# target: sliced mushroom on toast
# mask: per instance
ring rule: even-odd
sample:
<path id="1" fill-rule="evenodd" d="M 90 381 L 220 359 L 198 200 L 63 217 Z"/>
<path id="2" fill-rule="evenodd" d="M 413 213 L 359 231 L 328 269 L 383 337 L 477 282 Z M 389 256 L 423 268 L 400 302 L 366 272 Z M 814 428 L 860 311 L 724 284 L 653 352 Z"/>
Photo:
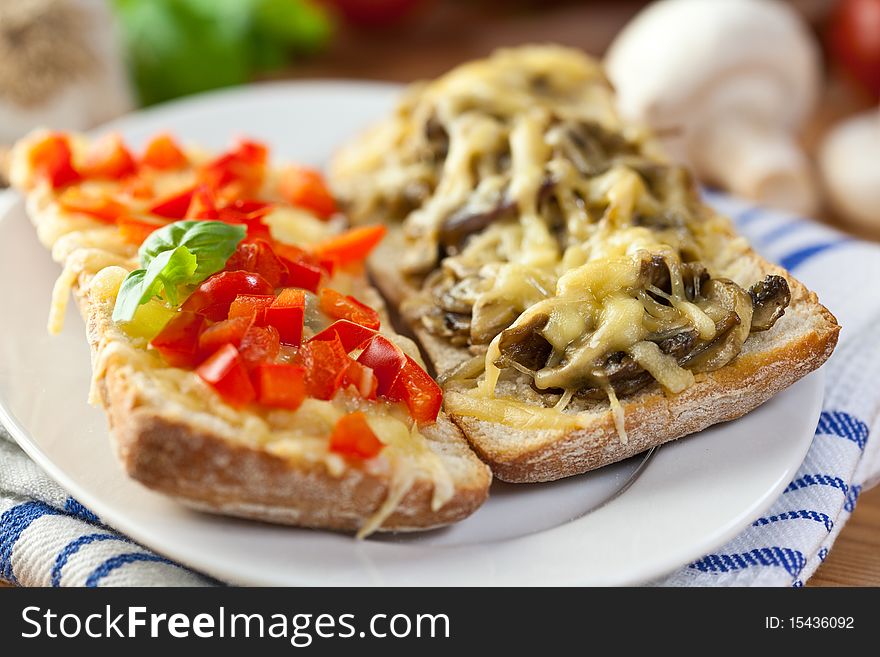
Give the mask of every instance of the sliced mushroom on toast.
<path id="1" fill-rule="evenodd" d="M 619 119 L 612 90 L 597 62 L 574 50 L 551 46 L 530 46 L 496 52 L 408 92 L 395 112 L 339 152 L 331 168 L 331 183 L 355 221 L 387 221 L 392 231 L 369 264 L 375 281 L 411 325 L 434 364 L 446 392 L 444 407 L 500 479 L 516 482 L 547 481 L 593 469 L 748 412 L 823 363 L 835 346 L 839 328 L 833 316 L 792 275 L 760 258 L 724 219 L 703 203 L 687 170 L 666 160 L 648 133 Z"/>

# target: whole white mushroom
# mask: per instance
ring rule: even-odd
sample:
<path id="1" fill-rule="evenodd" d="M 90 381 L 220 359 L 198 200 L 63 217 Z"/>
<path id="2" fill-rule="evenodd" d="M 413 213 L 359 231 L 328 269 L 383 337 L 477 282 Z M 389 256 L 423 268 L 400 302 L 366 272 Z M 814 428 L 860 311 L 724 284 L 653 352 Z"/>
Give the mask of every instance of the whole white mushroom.
<path id="1" fill-rule="evenodd" d="M 824 138 L 819 151 L 819 161 L 820 169 L 830 202 L 841 218 L 853 225 L 869 231 L 876 235 L 880 229 L 880 111 L 873 110 L 846 120 L 834 126 Z"/>
<path id="2" fill-rule="evenodd" d="M 810 163 L 797 143 L 796 133 L 815 106 L 821 81 L 820 56 L 817 44 L 800 17 L 784 3 L 772 0 L 663 0 L 649 6 L 624 28 L 610 47 L 605 60 L 608 75 L 617 90 L 620 111 L 626 118 L 647 124 L 660 132 L 672 157 L 690 164 L 701 179 L 762 203 L 808 214 L 818 207 L 817 187 Z"/>

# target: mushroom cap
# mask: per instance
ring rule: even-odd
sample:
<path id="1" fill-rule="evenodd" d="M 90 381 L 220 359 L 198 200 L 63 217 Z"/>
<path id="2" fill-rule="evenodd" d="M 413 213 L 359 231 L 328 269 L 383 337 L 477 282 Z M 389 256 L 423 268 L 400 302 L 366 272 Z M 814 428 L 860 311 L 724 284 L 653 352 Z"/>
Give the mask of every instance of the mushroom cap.
<path id="1" fill-rule="evenodd" d="M 819 152 L 819 163 L 821 172 L 831 203 L 844 220 L 851 224 L 863 227 L 876 234 L 880 227 L 880 111 L 872 110 L 843 121 L 832 128 L 822 142 Z"/>
<path id="2" fill-rule="evenodd" d="M 626 118 L 661 127 L 678 127 L 688 131 L 704 120 L 715 120 L 723 110 L 749 114 L 762 121 L 790 128 L 796 128 L 815 105 L 821 79 L 820 56 L 817 45 L 801 19 L 790 7 L 776 0 L 727 0 L 716 2 L 701 0 L 664 0 L 649 6 L 624 28 L 609 49 L 605 61 L 607 72 L 617 91 L 620 111 Z"/>

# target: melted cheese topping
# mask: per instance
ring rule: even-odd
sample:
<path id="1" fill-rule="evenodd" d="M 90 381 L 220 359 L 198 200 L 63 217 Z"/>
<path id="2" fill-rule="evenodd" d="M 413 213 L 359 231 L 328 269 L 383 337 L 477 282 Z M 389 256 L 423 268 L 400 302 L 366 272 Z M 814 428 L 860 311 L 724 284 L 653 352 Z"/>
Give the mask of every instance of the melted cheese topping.
<path id="1" fill-rule="evenodd" d="M 575 51 L 558 47 L 524 47 L 500 52 L 452 71 L 427 85 L 412 88 L 393 117 L 378 126 L 335 160 L 333 175 L 337 189 L 350 205 L 354 216 L 401 219 L 409 247 L 402 266 L 403 273 L 416 278 L 438 268 L 442 281 L 452 281 L 438 287 L 436 275 L 426 279 L 421 308 L 410 308 L 430 331 L 443 335 L 442 312 L 465 314 L 462 305 L 471 309 L 468 340 L 471 345 L 486 345 L 484 374 L 473 387 L 447 399 L 447 407 L 457 413 L 498 421 L 523 421 L 528 418 L 518 402 L 505 398 L 506 412 L 490 402 L 504 372 L 499 368 L 501 330 L 527 328 L 546 315 L 546 324 L 539 330 L 552 349 L 546 366 L 530 373 L 519 363 L 507 361 L 501 366 L 531 376 L 537 390 L 560 391 L 561 396 L 549 414 L 558 425 L 571 421 L 561 414 L 576 390 L 605 390 L 622 441 L 626 439 L 622 408 L 601 367 L 609 354 L 624 353 L 672 394 L 693 384 L 694 377 L 653 341 L 675 330 L 695 329 L 699 341 L 710 342 L 716 335 L 716 312 L 687 298 L 683 263 L 702 262 L 715 276 L 742 254 L 744 243 L 733 237 L 729 222 L 705 210 L 683 172 L 667 164 L 658 146 L 640 129 L 621 122 L 614 109 L 614 95 L 597 62 Z M 648 289 L 643 267 L 656 257 L 669 269 L 670 291 Z M 442 310 L 440 320 L 430 319 L 450 296 L 455 302 L 453 311 Z M 437 255 L 441 246 L 447 250 L 441 262 Z M 543 411 L 533 413 L 549 422 Z"/>
<path id="2" fill-rule="evenodd" d="M 638 342 L 628 349 L 628 352 L 637 363 L 647 371 L 665 388 L 673 393 L 678 393 L 694 384 L 694 376 L 692 372 L 679 366 L 675 358 L 662 352 L 656 343 L 648 341 Z"/>
<path id="3" fill-rule="evenodd" d="M 95 274 L 105 268 L 126 263 L 128 259 L 122 255 L 97 248 L 76 248 L 64 260 L 64 268 L 53 288 L 47 331 L 55 336 L 61 332 L 69 298 L 73 288 L 83 274 Z"/>
<path id="4" fill-rule="evenodd" d="M 546 408 L 507 397 L 484 399 L 465 392 L 451 390 L 447 392 L 444 399 L 445 407 L 449 413 L 474 417 L 525 430 L 559 429 L 564 430 L 575 429 L 588 426 L 589 419 L 586 415 L 582 417 L 573 413 L 560 413 L 553 408 Z"/>

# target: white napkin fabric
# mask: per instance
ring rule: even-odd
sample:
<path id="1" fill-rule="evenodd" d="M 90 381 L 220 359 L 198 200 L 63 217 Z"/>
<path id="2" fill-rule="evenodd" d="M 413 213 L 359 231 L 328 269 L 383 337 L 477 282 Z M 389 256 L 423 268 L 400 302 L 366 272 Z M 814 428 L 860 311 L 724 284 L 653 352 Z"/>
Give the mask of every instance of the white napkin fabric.
<path id="1" fill-rule="evenodd" d="M 814 441 L 797 475 L 772 507 L 728 544 L 679 570 L 655 584 L 671 586 L 802 586 L 823 560 L 853 510 L 860 492 L 880 480 L 880 447 L 868 437 L 877 428 L 880 403 L 880 296 L 872 286 L 880 277 L 880 247 L 851 238 L 814 222 L 761 209 L 713 193 L 706 200 L 735 220 L 740 230 L 765 257 L 783 265 L 819 294 L 821 301 L 836 315 L 843 328 L 839 345 L 826 367 L 826 397 Z M 69 586 L 206 585 L 218 583 L 151 552 L 114 531 L 65 492 L 40 469 L 0 429 L 0 579 L 25 586 Z"/>
<path id="2" fill-rule="evenodd" d="M 210 584 L 211 580 L 185 569 L 158 555 L 147 550 L 101 523 L 100 519 L 70 496 L 18 448 L 6 432 L 0 427 L 0 579 L 11 583 L 29 586 L 194 586 Z"/>
<path id="3" fill-rule="evenodd" d="M 880 294 L 873 286 L 880 278 L 880 246 L 854 239 L 814 222 L 757 208 L 721 195 L 709 194 L 707 200 L 721 212 L 734 219 L 739 230 L 766 259 L 782 264 L 819 295 L 820 301 L 834 313 L 842 327 L 838 347 L 826 365 L 826 394 L 812 446 L 795 477 L 772 507 L 734 539 L 712 553 L 678 570 L 658 584 L 681 586 L 802 586 L 827 556 L 831 546 L 853 511 L 860 492 L 880 480 L 880 442 L 868 438 L 880 426 Z"/>

